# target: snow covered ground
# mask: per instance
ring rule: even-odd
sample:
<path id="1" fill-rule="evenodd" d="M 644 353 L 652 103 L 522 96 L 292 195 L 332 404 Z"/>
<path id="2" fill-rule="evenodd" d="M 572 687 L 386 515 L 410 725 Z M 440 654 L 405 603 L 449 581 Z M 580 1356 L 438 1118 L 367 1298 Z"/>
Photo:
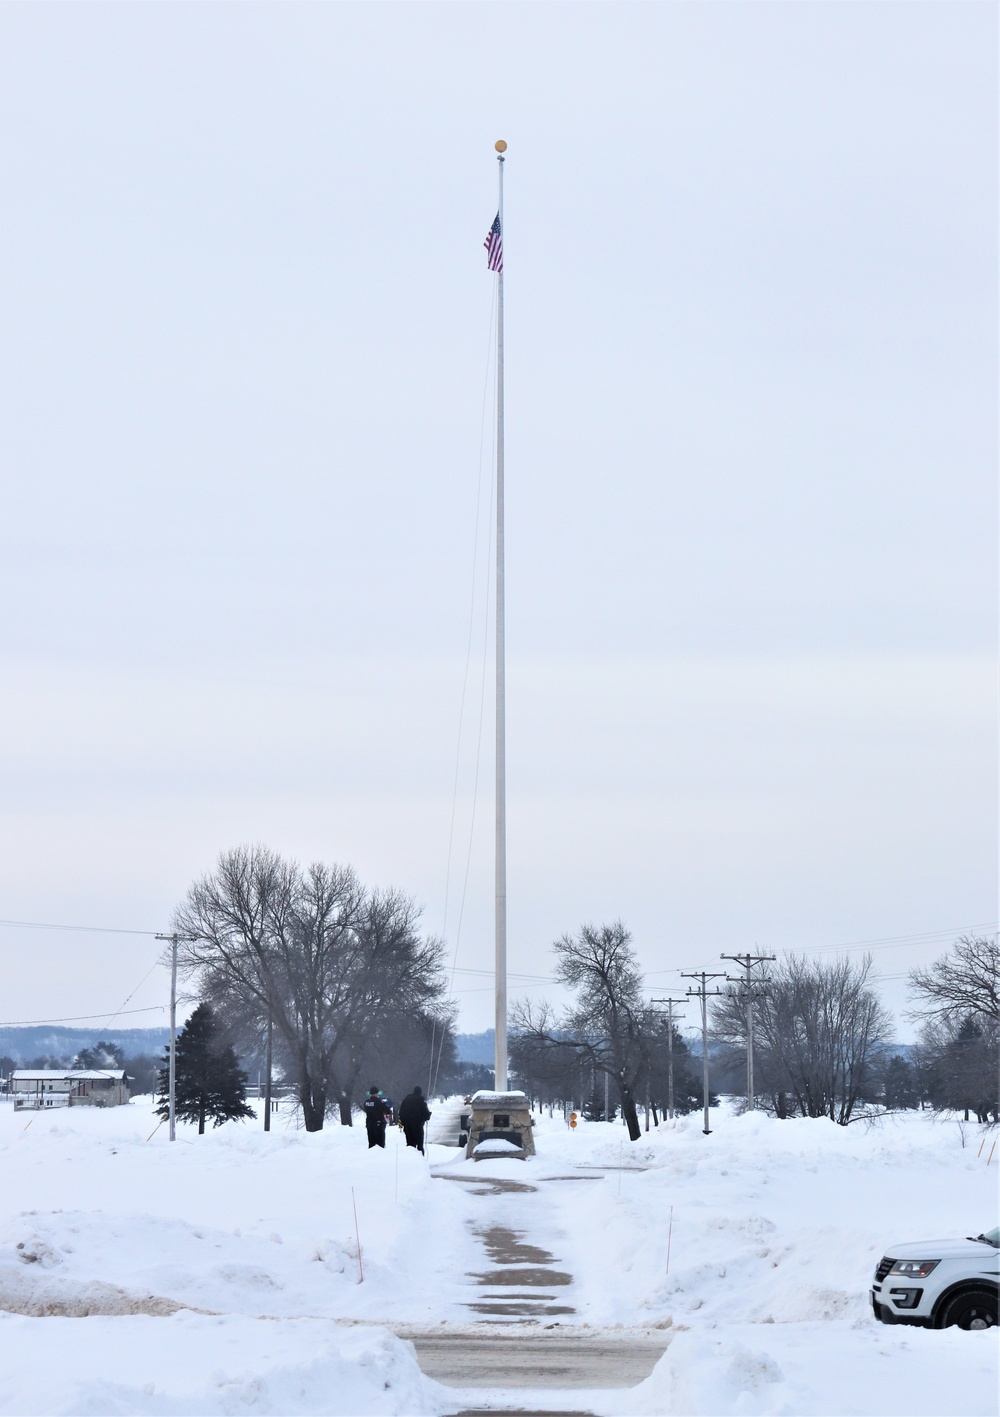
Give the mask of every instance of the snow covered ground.
<path id="1" fill-rule="evenodd" d="M 884 1328 L 872 1319 L 866 1295 L 874 1264 L 893 1241 L 977 1232 L 996 1224 L 998 1162 L 977 1156 L 980 1134 L 915 1113 L 871 1128 L 720 1114 L 705 1138 L 697 1116 L 659 1129 L 631 1146 L 619 1125 L 585 1124 L 571 1133 L 559 1119 L 539 1118 L 536 1159 L 467 1163 L 456 1150 L 431 1146 L 426 1162 L 391 1131 L 386 1151 L 367 1151 L 363 1127 L 307 1135 L 286 1115 L 267 1136 L 253 1124 L 229 1124 L 200 1138 L 183 1125 L 171 1147 L 145 1099 L 126 1108 L 29 1114 L 0 1105 L 0 1413 L 445 1413 L 502 1400 L 527 1408 L 542 1395 L 444 1389 L 421 1374 L 411 1346 L 388 1330 L 474 1323 L 488 1261 L 479 1231 L 506 1226 L 550 1253 L 572 1282 L 558 1291 L 561 1324 L 581 1330 L 652 1329 L 671 1341 L 651 1378 L 633 1390 L 547 1394 L 546 1404 L 603 1413 L 986 1414 L 997 1412 L 997 1335 Z M 534 1191 L 484 1195 L 467 1181 L 493 1176 L 529 1182 Z"/>

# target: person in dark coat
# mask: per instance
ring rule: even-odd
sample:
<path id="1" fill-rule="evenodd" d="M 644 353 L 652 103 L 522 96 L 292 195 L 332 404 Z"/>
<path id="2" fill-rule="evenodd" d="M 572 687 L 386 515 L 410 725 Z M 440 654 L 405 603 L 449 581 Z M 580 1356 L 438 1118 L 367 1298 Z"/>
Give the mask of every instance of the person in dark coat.
<path id="1" fill-rule="evenodd" d="M 415 1086 L 410 1094 L 405 1097 L 399 1105 L 398 1116 L 403 1128 L 407 1146 L 416 1148 L 423 1154 L 424 1148 L 424 1127 L 431 1115 L 424 1098 L 420 1086 Z"/>
<path id="2" fill-rule="evenodd" d="M 363 1106 L 365 1117 L 369 1148 L 377 1146 L 385 1148 L 386 1123 L 391 1119 L 391 1110 L 383 1099 L 377 1086 L 371 1086 Z"/>

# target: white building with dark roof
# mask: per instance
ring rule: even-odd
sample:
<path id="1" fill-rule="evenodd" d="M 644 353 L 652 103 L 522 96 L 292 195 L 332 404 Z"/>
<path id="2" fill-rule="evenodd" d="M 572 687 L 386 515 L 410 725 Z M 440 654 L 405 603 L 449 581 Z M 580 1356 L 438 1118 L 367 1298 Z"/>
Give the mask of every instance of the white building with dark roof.
<path id="1" fill-rule="evenodd" d="M 15 1109 L 33 1109 L 76 1105 L 109 1106 L 122 1105 L 130 1100 L 127 1075 L 123 1070 L 107 1069 L 17 1069 L 10 1074 L 9 1090 L 14 1099 Z"/>

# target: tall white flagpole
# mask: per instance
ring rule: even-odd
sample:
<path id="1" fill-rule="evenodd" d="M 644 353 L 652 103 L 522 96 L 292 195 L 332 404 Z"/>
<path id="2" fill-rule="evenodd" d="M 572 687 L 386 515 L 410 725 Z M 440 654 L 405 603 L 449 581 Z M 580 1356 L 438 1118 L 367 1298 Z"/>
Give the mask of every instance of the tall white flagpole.
<path id="1" fill-rule="evenodd" d="M 496 824 L 495 862 L 495 1090 L 506 1091 L 508 1083 L 507 1050 L 507 962 L 505 707 L 505 589 L 504 534 L 504 281 L 502 263 L 498 276 L 497 335 L 496 550 L 496 776 L 495 798 Z M 498 156 L 500 238 L 503 242 L 503 177 L 506 143 L 502 139 L 494 145 Z"/>

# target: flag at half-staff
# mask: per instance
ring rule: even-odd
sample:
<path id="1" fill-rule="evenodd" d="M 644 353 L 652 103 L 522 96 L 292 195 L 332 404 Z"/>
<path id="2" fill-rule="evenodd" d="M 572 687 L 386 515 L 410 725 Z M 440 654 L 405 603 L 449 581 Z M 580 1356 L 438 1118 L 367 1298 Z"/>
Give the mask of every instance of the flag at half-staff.
<path id="1" fill-rule="evenodd" d="M 498 212 L 489 231 L 486 239 L 483 243 L 488 255 L 488 270 L 503 274 L 503 252 L 501 219 Z"/>

